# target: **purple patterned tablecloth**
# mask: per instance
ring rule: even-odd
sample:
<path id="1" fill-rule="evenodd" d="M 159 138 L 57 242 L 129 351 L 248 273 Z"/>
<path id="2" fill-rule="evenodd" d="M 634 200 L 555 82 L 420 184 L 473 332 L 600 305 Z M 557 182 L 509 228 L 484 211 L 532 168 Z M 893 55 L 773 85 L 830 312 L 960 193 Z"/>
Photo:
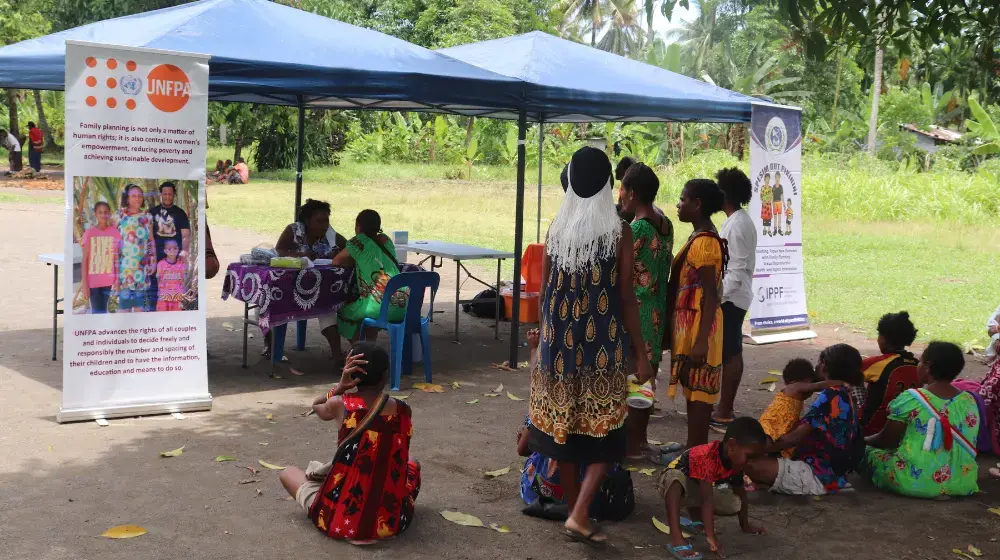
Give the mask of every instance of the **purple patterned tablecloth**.
<path id="1" fill-rule="evenodd" d="M 337 311 L 345 303 L 352 301 L 358 297 L 353 268 L 343 268 L 328 266 L 319 266 L 307 269 L 272 268 L 268 266 L 232 263 L 228 267 L 222 290 L 222 299 L 226 301 L 231 296 L 236 299 L 260 307 L 259 325 L 265 334 L 272 328 L 295 321 L 323 316 Z M 415 265 L 401 264 L 401 272 L 411 272 L 423 269 Z"/>

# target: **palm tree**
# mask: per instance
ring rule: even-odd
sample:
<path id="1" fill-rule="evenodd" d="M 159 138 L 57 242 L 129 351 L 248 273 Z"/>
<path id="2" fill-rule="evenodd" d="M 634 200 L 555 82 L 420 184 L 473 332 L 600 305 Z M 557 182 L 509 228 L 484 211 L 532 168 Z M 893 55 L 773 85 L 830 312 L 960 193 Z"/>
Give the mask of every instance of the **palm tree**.
<path id="1" fill-rule="evenodd" d="M 707 55 L 715 44 L 715 38 L 718 10 L 721 0 L 696 0 L 695 4 L 699 7 L 699 14 L 697 18 L 684 24 L 681 28 L 671 31 L 668 38 L 676 39 L 690 49 L 694 56 L 694 75 L 700 75 Z"/>
<path id="2" fill-rule="evenodd" d="M 646 21 L 646 47 L 647 51 L 652 47 L 654 40 L 653 21 L 657 3 L 662 1 L 660 0 L 638 0 L 642 5 L 645 13 Z"/>
<path id="3" fill-rule="evenodd" d="M 876 45 L 874 64 L 874 71 L 871 100 L 872 100 L 871 111 L 869 119 L 869 128 L 867 140 L 867 150 L 873 157 L 876 153 L 876 142 L 879 104 L 881 92 L 882 82 L 883 50 L 881 45 Z"/>
<path id="4" fill-rule="evenodd" d="M 619 35 L 635 33 L 633 29 L 637 24 L 637 19 L 634 0 L 561 0 L 555 7 L 565 16 L 559 27 L 560 32 L 565 35 L 568 29 L 574 26 L 587 27 L 590 32 L 590 44 L 594 47 L 598 46 L 598 34 L 606 25 L 611 24 L 609 30 Z M 616 42 L 622 44 L 623 39 L 612 39 L 612 45 Z"/>
<path id="5" fill-rule="evenodd" d="M 635 10 L 635 5 L 627 0 L 611 0 L 609 8 L 605 13 L 609 14 L 610 20 L 606 26 L 606 31 L 598 43 L 597 48 L 623 56 L 636 58 L 640 55 L 643 48 L 643 35 L 639 17 Z"/>

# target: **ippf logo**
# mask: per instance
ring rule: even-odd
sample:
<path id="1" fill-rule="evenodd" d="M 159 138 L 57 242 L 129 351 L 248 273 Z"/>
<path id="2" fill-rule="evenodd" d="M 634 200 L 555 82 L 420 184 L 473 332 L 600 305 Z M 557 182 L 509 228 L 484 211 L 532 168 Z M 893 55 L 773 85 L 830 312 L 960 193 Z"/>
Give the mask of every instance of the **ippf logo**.
<path id="1" fill-rule="evenodd" d="M 778 286 L 771 286 L 767 287 L 761 287 L 757 289 L 758 301 L 761 303 L 775 299 L 781 299 L 785 294 L 784 287 Z"/>
<path id="2" fill-rule="evenodd" d="M 100 103 L 112 110 L 122 105 L 130 111 L 136 109 L 144 84 L 147 99 L 157 109 L 164 112 L 173 113 L 185 107 L 190 97 L 190 81 L 186 73 L 175 65 L 163 64 L 155 66 L 148 74 L 145 81 L 135 73 L 138 67 L 135 61 L 129 60 L 122 64 L 116 58 L 110 58 L 101 63 L 93 56 L 84 59 L 87 67 L 85 82 L 88 89 L 85 102 L 88 107 L 95 107 Z"/>
<path id="3" fill-rule="evenodd" d="M 190 98 L 190 81 L 185 72 L 177 66 L 169 64 L 162 64 L 153 68 L 148 75 L 146 81 L 148 98 L 154 107 L 164 112 L 175 112 L 181 110 L 186 104 Z"/>

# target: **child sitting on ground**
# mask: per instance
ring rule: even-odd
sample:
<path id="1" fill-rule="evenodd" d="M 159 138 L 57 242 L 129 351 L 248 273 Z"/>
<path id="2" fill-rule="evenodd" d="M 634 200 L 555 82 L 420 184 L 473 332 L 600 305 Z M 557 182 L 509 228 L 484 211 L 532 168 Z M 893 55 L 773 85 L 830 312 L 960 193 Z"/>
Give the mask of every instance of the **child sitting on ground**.
<path id="1" fill-rule="evenodd" d="M 560 482 L 557 462 L 538 453 L 533 453 L 528 450 L 530 420 L 526 414 L 525 424 L 517 433 L 517 447 L 519 455 L 527 458 L 523 470 L 520 487 L 521 497 L 527 506 L 521 511 L 526 515 L 552 520 L 565 521 L 568 516 L 569 509 L 563 498 L 563 494 Z M 618 521 L 628 516 L 634 508 L 635 498 L 630 473 L 616 463 L 612 465 L 607 477 L 595 497 L 589 512 L 590 516 L 596 519 Z M 531 366 L 535 365 L 540 335 L 538 329 L 532 329 L 527 334 L 531 357 Z M 581 478 L 586 468 L 584 464 L 581 468 Z"/>
<path id="2" fill-rule="evenodd" d="M 788 433 L 796 426 L 800 419 L 805 400 L 814 394 L 827 388 L 840 386 L 844 382 L 838 381 L 818 380 L 814 367 L 808 360 L 800 358 L 789 360 L 782 372 L 782 377 L 785 385 L 781 392 L 777 393 L 772 401 L 764 411 L 759 420 L 765 432 L 772 442 L 777 440 Z M 791 449 L 787 449 L 782 452 L 786 458 L 791 457 Z"/>
<path id="3" fill-rule="evenodd" d="M 704 557 L 685 541 L 682 530 L 697 531 L 704 530 L 711 551 L 723 557 L 715 530 L 715 515 L 739 515 L 740 528 L 746 533 L 762 534 L 766 531 L 749 523 L 747 498 L 744 486 L 743 469 L 748 460 L 764 455 L 768 439 L 759 421 L 749 417 L 740 417 L 731 422 L 722 441 L 716 441 L 687 449 L 663 471 L 658 480 L 657 489 L 665 504 L 671 542 L 668 549 L 674 558 L 686 560 L 699 560 Z M 681 507 L 687 507 L 691 521 L 683 528 L 680 513 Z M 727 483 L 729 489 L 715 488 L 716 483 Z"/>
<path id="4" fill-rule="evenodd" d="M 334 539 L 346 539 L 354 544 L 367 544 L 373 540 L 396 536 L 408 528 L 413 519 L 415 502 L 420 486 L 420 464 L 408 453 L 412 434 L 411 409 L 402 401 L 389 397 L 378 411 L 388 377 L 389 359 L 385 350 L 369 342 L 359 342 L 351 349 L 339 383 L 314 401 L 313 410 L 320 419 L 339 423 L 338 447 L 334 459 L 326 463 L 311 461 L 305 471 L 291 465 L 278 475 L 284 487 L 302 508 L 320 531 Z"/>
<path id="5" fill-rule="evenodd" d="M 184 285 L 186 270 L 185 262 L 179 259 L 179 246 L 176 240 L 170 239 L 165 242 L 164 246 L 165 258 L 157 263 L 157 296 L 156 311 L 183 311 Z"/>

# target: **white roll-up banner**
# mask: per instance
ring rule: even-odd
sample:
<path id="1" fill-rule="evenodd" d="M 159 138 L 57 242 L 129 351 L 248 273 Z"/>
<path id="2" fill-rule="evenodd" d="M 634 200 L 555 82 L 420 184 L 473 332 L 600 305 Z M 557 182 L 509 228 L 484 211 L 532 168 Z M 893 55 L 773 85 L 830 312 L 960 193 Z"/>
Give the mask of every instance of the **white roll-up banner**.
<path id="1" fill-rule="evenodd" d="M 749 313 L 752 340 L 761 343 L 816 337 L 809 329 L 804 279 L 802 234 L 803 230 L 801 154 L 802 141 L 801 124 L 801 110 L 797 108 L 755 103 L 752 108 L 750 136 L 751 174 L 753 194 L 748 210 L 756 225 L 758 241 L 753 286 L 754 297 Z"/>
<path id="2" fill-rule="evenodd" d="M 204 276 L 205 173 L 208 73 L 208 56 L 66 41 L 65 150 L 66 212 L 65 255 L 82 255 L 80 278 L 74 283 L 73 266 L 65 266 L 63 382 L 62 405 L 57 417 L 58 422 L 211 409 L 207 378 Z"/>

